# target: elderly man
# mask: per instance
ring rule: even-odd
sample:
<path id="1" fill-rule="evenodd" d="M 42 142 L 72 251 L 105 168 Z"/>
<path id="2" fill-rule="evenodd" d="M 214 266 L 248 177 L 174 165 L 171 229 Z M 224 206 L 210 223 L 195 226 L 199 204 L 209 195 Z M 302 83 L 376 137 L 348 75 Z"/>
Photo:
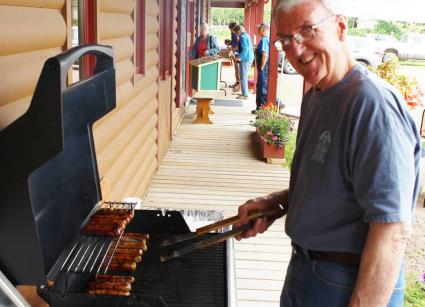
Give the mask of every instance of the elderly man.
<path id="1" fill-rule="evenodd" d="M 235 98 L 244 100 L 248 99 L 248 76 L 250 68 L 254 59 L 253 47 L 250 36 L 246 33 L 244 27 L 240 25 L 233 26 L 233 31 L 238 35 L 239 39 L 238 56 L 237 60 L 239 61 L 239 69 L 240 85 L 242 94 Z"/>
<path id="2" fill-rule="evenodd" d="M 260 40 L 256 49 L 255 56 L 256 60 L 257 74 L 256 99 L 256 109 L 251 112 L 255 114 L 262 106 L 267 105 L 267 94 L 269 70 L 269 39 L 269 32 L 270 28 L 268 24 L 262 23 L 257 27 Z"/>
<path id="3" fill-rule="evenodd" d="M 219 50 L 219 45 L 217 39 L 213 35 L 209 34 L 209 25 L 206 23 L 202 23 L 200 26 L 200 35 L 195 41 L 192 49 L 189 55 L 190 57 L 195 59 L 206 56 L 216 55 Z"/>
<path id="4" fill-rule="evenodd" d="M 292 241 L 293 251 L 281 296 L 281 306 L 402 306 L 404 282 L 402 261 L 407 239 L 411 233 L 411 224 L 418 191 L 419 154 L 420 150 L 418 131 L 406 108 L 402 96 L 390 85 L 354 61 L 345 44 L 347 25 L 346 19 L 334 5 L 342 1 L 308 0 L 281 0 L 276 2 L 273 15 L 277 30 L 276 46 L 283 49 L 289 61 L 312 87 L 303 97 L 296 151 L 293 160 L 289 189 L 247 201 L 239 209 L 239 214 L 246 223 L 247 211 L 257 208 L 274 208 L 279 215 L 287 214 L 285 230 Z M 263 232 L 273 223 L 274 218 L 258 218 L 250 229 L 244 232 L 238 239 L 251 237 Z"/>

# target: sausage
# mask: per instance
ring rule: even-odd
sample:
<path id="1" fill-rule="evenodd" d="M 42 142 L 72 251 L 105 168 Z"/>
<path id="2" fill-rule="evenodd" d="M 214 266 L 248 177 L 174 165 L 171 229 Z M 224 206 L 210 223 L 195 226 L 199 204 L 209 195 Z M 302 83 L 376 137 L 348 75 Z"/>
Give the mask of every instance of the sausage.
<path id="1" fill-rule="evenodd" d="M 131 243 L 140 244 L 146 245 L 147 241 L 146 239 L 138 239 L 131 237 L 129 237 L 125 235 L 122 236 L 120 241 L 123 242 L 127 242 Z"/>
<path id="2" fill-rule="evenodd" d="M 141 261 L 141 256 L 137 254 L 123 253 L 115 254 L 115 252 L 112 256 L 112 261 L 133 261 L 137 263 Z M 109 256 L 110 258 L 110 255 Z"/>
<path id="3" fill-rule="evenodd" d="M 147 250 L 147 246 L 145 243 L 139 242 L 138 243 L 132 242 L 124 242 L 120 241 L 118 244 L 117 248 L 136 249 L 142 249 L 145 253 Z"/>
<path id="4" fill-rule="evenodd" d="M 135 271 L 137 267 L 137 264 L 134 262 L 112 262 L 111 260 L 111 262 L 108 267 L 108 268 L 112 270 L 123 271 Z M 106 264 L 103 266 L 105 267 L 108 265 Z"/>
<path id="5" fill-rule="evenodd" d="M 102 215 L 119 216 L 123 216 L 132 218 L 134 217 L 134 213 L 132 210 L 106 209 L 99 209 L 98 211 L 93 214 L 96 215 Z"/>
<path id="6" fill-rule="evenodd" d="M 107 290 L 101 289 L 89 289 L 88 292 L 91 295 L 108 295 L 125 296 L 129 296 L 131 292 L 127 291 Z"/>
<path id="7" fill-rule="evenodd" d="M 131 237 L 137 239 L 142 239 L 149 240 L 149 234 L 139 233 L 125 233 L 125 236 Z"/>
<path id="8" fill-rule="evenodd" d="M 94 282 L 89 282 L 89 289 L 100 289 L 107 290 L 126 291 L 131 291 L 131 285 L 128 283 L 106 282 L 108 281 L 96 281 Z"/>
<path id="9" fill-rule="evenodd" d="M 122 232 L 123 232 L 125 228 L 123 227 L 118 227 L 111 225 L 97 225 L 87 224 L 82 228 L 81 232 L 84 234 L 106 235 L 113 236 L 120 236 Z"/>
<path id="10" fill-rule="evenodd" d="M 132 283 L 136 280 L 135 279 L 133 276 L 119 275 L 112 275 L 100 274 L 96 276 L 96 281 L 104 281 L 122 283 Z"/>
<path id="11" fill-rule="evenodd" d="M 143 250 L 139 249 L 131 249 L 117 248 L 114 253 L 114 255 L 124 255 L 139 256 L 143 255 Z"/>
<path id="12" fill-rule="evenodd" d="M 100 226 L 107 226 L 109 225 L 117 227 L 124 227 L 128 224 L 125 220 L 111 219 L 105 218 L 107 219 L 99 218 L 91 218 L 88 223 L 87 225 Z"/>

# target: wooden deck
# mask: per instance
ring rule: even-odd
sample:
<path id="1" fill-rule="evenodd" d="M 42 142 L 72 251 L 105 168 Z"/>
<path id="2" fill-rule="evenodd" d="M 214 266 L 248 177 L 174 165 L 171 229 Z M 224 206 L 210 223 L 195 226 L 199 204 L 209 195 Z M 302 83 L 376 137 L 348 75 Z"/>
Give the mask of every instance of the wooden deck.
<path id="1" fill-rule="evenodd" d="M 195 108 L 192 104 L 187 111 L 182 124 L 179 128 L 170 148 L 153 180 L 143 203 L 143 207 L 178 209 L 192 209 L 219 210 L 224 212 L 226 217 L 237 214 L 237 207 L 248 199 L 266 194 L 287 187 L 289 183 L 289 171 L 280 165 L 265 164 L 259 157 L 258 146 L 255 142 L 254 128 L 249 125 L 254 116 L 250 114 L 252 102 L 243 107 L 211 106 L 216 114 L 211 116 L 214 125 L 192 124 Z M 284 233 L 284 220 L 278 220 L 265 234 L 239 242 L 235 241 L 235 255 L 237 298 L 239 307 L 252 306 L 279 306 L 279 300 L 291 249 L 289 240 Z"/>

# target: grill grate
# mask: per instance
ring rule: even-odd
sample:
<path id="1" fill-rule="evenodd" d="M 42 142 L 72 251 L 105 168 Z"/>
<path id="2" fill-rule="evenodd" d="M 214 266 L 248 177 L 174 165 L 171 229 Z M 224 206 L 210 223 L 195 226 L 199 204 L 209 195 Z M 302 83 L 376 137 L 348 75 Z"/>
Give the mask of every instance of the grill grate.
<path id="1" fill-rule="evenodd" d="M 136 281 L 133 287 L 132 293 L 136 295 L 141 295 L 145 294 L 161 296 L 169 307 L 204 306 L 227 306 L 227 289 L 225 281 L 226 279 L 226 258 L 225 243 L 218 244 L 207 249 L 195 251 L 179 258 L 175 258 L 165 262 L 159 262 L 159 242 L 173 235 L 155 234 L 151 234 L 148 252 L 144 255 L 142 263 L 137 269 L 135 275 Z M 200 240 L 199 238 L 193 240 L 174 245 L 174 248 L 182 247 Z"/>

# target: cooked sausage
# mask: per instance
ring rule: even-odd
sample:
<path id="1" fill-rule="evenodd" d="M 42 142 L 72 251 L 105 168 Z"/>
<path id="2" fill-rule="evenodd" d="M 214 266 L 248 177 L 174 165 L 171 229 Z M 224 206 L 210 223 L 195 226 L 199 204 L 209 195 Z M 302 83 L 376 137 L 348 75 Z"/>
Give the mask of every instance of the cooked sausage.
<path id="1" fill-rule="evenodd" d="M 136 280 L 135 279 L 133 276 L 119 275 L 112 275 L 100 274 L 96 276 L 96 281 L 105 281 L 121 283 L 132 283 Z"/>
<path id="2" fill-rule="evenodd" d="M 137 263 L 141 261 L 141 257 L 139 254 L 131 253 L 114 253 L 112 256 L 112 260 L 119 261 L 133 261 Z M 109 257 L 112 255 L 108 255 Z"/>
<path id="3" fill-rule="evenodd" d="M 89 289 L 88 292 L 91 295 L 108 295 L 125 296 L 129 296 L 131 292 L 127 291 L 107 290 L 103 289 Z"/>
<path id="4" fill-rule="evenodd" d="M 131 291 L 131 285 L 128 283 L 122 283 L 103 281 L 97 281 L 93 282 L 90 282 L 88 288 L 91 289 L 102 289 L 107 290 L 126 291 Z"/>
<path id="5" fill-rule="evenodd" d="M 135 271 L 137 267 L 137 264 L 134 262 L 115 262 L 111 261 L 108 268 L 112 270 L 123 271 Z M 103 266 L 106 267 L 107 263 Z"/>
<path id="6" fill-rule="evenodd" d="M 125 233 L 125 236 L 127 236 L 137 239 L 142 239 L 149 240 L 149 234 L 139 233 Z"/>

